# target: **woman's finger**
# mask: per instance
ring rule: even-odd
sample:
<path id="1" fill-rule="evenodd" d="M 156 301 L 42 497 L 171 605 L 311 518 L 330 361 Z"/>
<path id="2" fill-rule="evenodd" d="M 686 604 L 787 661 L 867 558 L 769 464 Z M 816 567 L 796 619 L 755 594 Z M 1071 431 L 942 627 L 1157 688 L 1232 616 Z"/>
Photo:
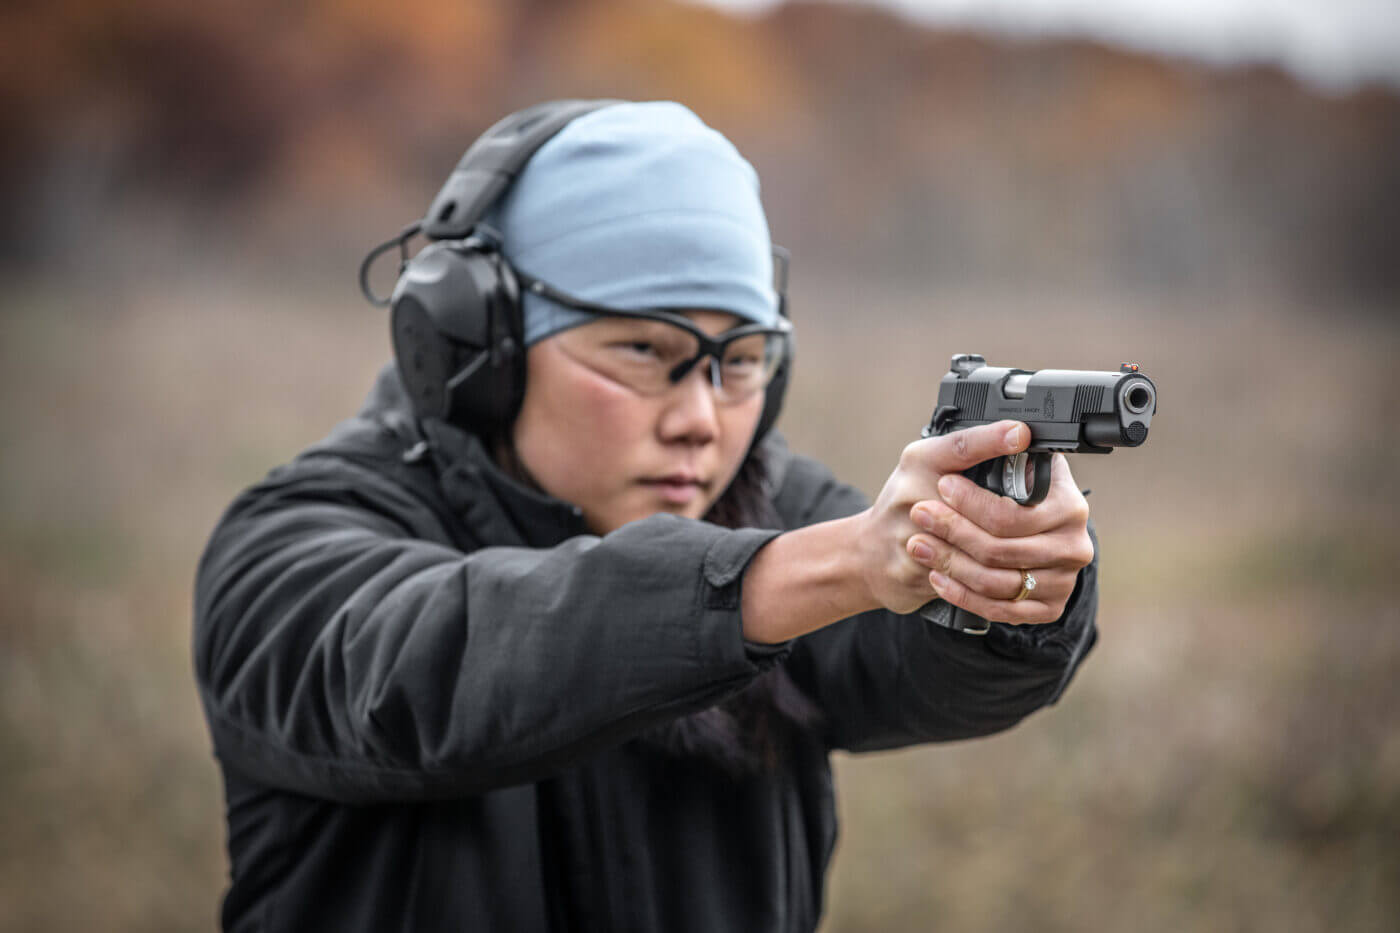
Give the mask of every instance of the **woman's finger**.
<path id="1" fill-rule="evenodd" d="M 1033 597 L 1018 601 L 993 599 L 974 592 L 962 583 L 936 571 L 930 571 L 929 580 L 939 597 L 952 604 L 990 621 L 1017 624 L 1041 624 L 1055 621 L 1062 612 Z"/>
<path id="2" fill-rule="evenodd" d="M 1023 577 L 1020 570 L 988 567 L 979 563 L 969 555 L 940 540 L 928 535 L 914 535 L 908 542 L 908 550 L 912 558 L 928 570 L 935 570 L 961 583 L 974 592 L 991 599 L 1012 600 L 1020 593 Z M 1076 583 L 1078 573 L 1054 568 L 1039 568 L 1030 570 L 1036 581 L 1034 591 L 1040 601 L 1053 605 L 1059 601 L 1068 599 Z"/>
<path id="3" fill-rule="evenodd" d="M 970 555 L 979 563 L 988 567 L 1016 570 L 1023 568 L 1069 566 L 1076 555 L 1062 553 L 1066 543 L 1049 534 L 1006 538 L 997 537 L 942 502 L 929 500 L 918 503 L 911 511 L 911 517 L 918 528 Z"/>

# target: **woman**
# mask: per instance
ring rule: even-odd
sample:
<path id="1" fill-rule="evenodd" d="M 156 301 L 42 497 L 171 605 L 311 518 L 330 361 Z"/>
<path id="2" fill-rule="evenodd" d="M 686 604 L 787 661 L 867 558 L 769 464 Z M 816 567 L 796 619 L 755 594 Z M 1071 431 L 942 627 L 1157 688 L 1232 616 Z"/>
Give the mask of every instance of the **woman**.
<path id="1" fill-rule="evenodd" d="M 1096 587 L 1086 505 L 1060 456 L 1049 498 L 1027 509 L 972 485 L 960 470 L 1028 445 L 1028 429 L 1009 422 L 909 444 L 873 506 L 766 430 L 782 397 L 772 381 L 790 353 L 754 171 L 725 140 L 680 105 L 614 103 L 569 116 L 486 204 L 490 220 L 469 243 L 443 238 L 408 266 L 394 298 L 398 368 L 385 370 L 360 414 L 236 499 L 213 533 L 197 578 L 195 667 L 226 784 L 232 878 L 222 917 L 227 930 L 812 930 L 837 829 L 827 754 L 975 736 L 1005 728 L 1058 697 L 1093 640 Z M 418 340 L 423 328 L 461 329 L 437 302 L 458 261 L 514 275 L 524 300 L 484 302 L 491 332 L 503 307 L 524 346 L 522 395 L 491 418 L 441 401 L 511 355 L 512 333 L 444 377 Z M 997 623 L 980 638 L 908 614 L 936 597 Z M 431 211 L 427 229 L 453 215 L 457 201 Z M 470 151 L 454 180 L 480 174 Z M 1023 570 L 1040 583 L 1027 599 Z"/>

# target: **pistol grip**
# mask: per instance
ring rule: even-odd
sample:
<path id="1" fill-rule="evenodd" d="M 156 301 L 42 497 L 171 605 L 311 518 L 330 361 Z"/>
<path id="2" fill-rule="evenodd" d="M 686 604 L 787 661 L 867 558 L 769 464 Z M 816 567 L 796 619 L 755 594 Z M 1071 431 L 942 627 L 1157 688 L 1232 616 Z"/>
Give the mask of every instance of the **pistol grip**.
<path id="1" fill-rule="evenodd" d="M 959 608 L 941 599 L 936 599 L 927 603 L 917 611 L 920 616 L 929 621 L 966 634 L 983 635 L 988 632 L 990 624 L 987 620 Z"/>

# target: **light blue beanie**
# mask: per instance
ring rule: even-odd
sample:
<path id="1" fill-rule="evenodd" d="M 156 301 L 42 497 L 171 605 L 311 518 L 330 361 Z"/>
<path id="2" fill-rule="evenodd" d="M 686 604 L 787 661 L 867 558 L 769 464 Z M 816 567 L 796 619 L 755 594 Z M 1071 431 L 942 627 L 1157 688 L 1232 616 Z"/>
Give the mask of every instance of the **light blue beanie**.
<path id="1" fill-rule="evenodd" d="M 757 174 L 731 143 L 682 105 L 670 102 L 614 104 L 575 119 L 534 154 L 488 221 L 502 233 L 502 251 L 515 268 L 569 294 L 590 302 L 630 310 L 657 308 L 724 310 L 758 323 L 774 324 L 778 316 L 769 233 L 760 201 Z M 527 345 L 594 317 L 528 292 L 523 295 L 524 337 Z"/>

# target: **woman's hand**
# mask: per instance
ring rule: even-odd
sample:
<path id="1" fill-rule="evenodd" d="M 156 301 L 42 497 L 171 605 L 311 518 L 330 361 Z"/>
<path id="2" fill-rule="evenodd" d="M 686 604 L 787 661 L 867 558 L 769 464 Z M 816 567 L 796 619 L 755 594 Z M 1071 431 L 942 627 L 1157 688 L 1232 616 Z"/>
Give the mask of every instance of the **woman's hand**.
<path id="1" fill-rule="evenodd" d="M 1053 622 L 1062 615 L 1080 570 L 1093 559 L 1093 547 L 1087 531 L 1088 506 L 1075 484 L 1063 454 L 1053 457 L 1051 490 L 1044 501 L 1030 508 L 981 488 L 961 475 L 961 471 L 986 460 L 1026 450 L 1030 439 L 1030 430 L 1018 422 L 1005 421 L 914 442 L 905 448 L 898 465 L 865 518 L 858 543 L 867 587 L 876 601 L 895 612 L 913 612 L 936 595 L 987 620 L 1020 624 Z M 1025 570 L 1036 578 L 1035 590 L 1018 601 Z"/>
<path id="2" fill-rule="evenodd" d="M 1018 422 L 1005 421 L 910 443 L 872 507 L 856 515 L 811 525 L 779 535 L 760 550 L 745 572 L 742 594 L 743 632 L 747 639 L 771 644 L 796 637 L 870 609 L 881 607 L 910 614 L 937 596 L 991 621 L 1021 623 L 1050 622 L 1060 617 L 1075 585 L 1077 571 L 1091 561 L 1094 549 L 1087 533 L 1087 508 L 1061 455 L 1054 459 L 1051 491 L 1043 502 L 1028 508 L 980 488 L 959 473 L 985 460 L 1022 451 L 1029 445 L 1029 428 Z M 1033 594 L 1018 602 L 1022 568 L 1031 572 L 1038 582 Z"/>

